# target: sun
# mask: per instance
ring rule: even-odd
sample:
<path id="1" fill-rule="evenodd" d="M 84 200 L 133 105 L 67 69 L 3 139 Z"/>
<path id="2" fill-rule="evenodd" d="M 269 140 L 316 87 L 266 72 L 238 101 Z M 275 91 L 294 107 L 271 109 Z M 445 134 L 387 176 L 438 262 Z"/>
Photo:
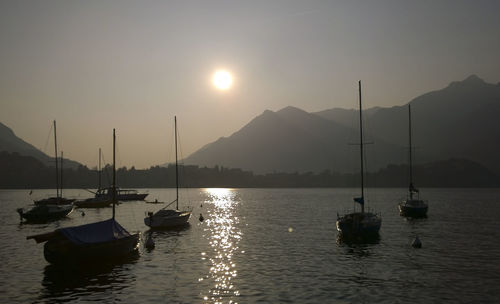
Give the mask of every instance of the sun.
<path id="1" fill-rule="evenodd" d="M 214 74 L 212 78 L 212 82 L 217 89 L 222 90 L 226 90 L 230 89 L 233 83 L 233 78 L 231 74 L 228 71 L 224 70 L 217 70 Z"/>

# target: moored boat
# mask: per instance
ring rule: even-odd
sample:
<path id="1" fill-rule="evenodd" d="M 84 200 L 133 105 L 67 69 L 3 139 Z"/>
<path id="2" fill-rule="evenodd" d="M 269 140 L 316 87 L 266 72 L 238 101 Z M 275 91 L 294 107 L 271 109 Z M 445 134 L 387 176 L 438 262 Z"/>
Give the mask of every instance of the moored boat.
<path id="1" fill-rule="evenodd" d="M 63 172 L 62 167 L 63 158 L 61 152 L 61 171 L 59 176 L 59 171 L 58 164 L 59 166 L 57 147 L 57 137 L 56 126 L 56 122 L 54 119 L 53 123 L 54 133 L 55 161 L 56 183 L 56 196 L 33 201 L 35 205 L 65 205 L 70 204 L 76 200 L 72 199 L 64 198 L 62 195 L 63 182 L 62 173 Z"/>
<path id="2" fill-rule="evenodd" d="M 399 203 L 398 208 L 401 216 L 416 218 L 421 218 L 427 216 L 428 207 L 427 203 L 420 199 L 420 191 L 414 186 L 413 182 L 412 145 L 412 138 L 411 115 L 411 105 L 408 105 L 409 121 L 409 179 L 410 179 L 409 183 L 408 194 L 406 199 Z"/>
<path id="3" fill-rule="evenodd" d="M 354 202 L 361 204 L 361 212 L 352 212 L 341 216 L 337 214 L 336 227 L 341 237 L 356 237 L 377 236 L 380 229 L 382 220 L 379 215 L 371 212 L 365 212 L 364 183 L 364 174 L 363 133 L 362 113 L 361 90 L 361 81 L 359 81 L 359 103 L 360 137 L 360 165 L 361 187 L 361 196 L 354 198 Z"/>
<path id="4" fill-rule="evenodd" d="M 75 206 L 69 205 L 38 205 L 25 212 L 23 208 L 16 209 L 22 219 L 24 219 L 28 222 L 35 223 L 43 223 L 51 221 L 58 220 L 65 217 L 70 214 L 73 210 Z"/>
<path id="5" fill-rule="evenodd" d="M 137 253 L 140 237 L 139 233 L 131 234 L 120 225 L 115 219 L 115 208 L 116 198 L 113 194 L 113 201 L 112 218 L 108 220 L 73 227 L 61 228 L 51 232 L 27 237 L 27 239 L 33 239 L 38 243 L 45 242 L 44 247 L 44 257 L 50 263 L 54 264 L 94 262 L 99 262 L 107 259 L 112 260 L 128 256 Z M 113 189 L 116 185 L 115 154 L 115 130 L 113 130 Z"/>
<path id="6" fill-rule="evenodd" d="M 88 199 L 76 201 L 73 204 L 78 208 L 101 208 L 110 207 L 112 203 L 112 199 L 104 198 L 88 198 Z"/>
<path id="7" fill-rule="evenodd" d="M 114 190 L 116 198 L 119 201 L 133 201 L 144 200 L 148 195 L 148 193 L 140 193 L 136 190 L 128 189 L 123 189 L 117 188 Z M 96 198 L 105 199 L 105 198 L 110 199 L 113 195 L 113 188 L 109 187 L 111 188 L 107 188 L 99 189 L 98 190 L 95 195 Z"/>
<path id="8" fill-rule="evenodd" d="M 144 224 L 153 229 L 163 229 L 181 226 L 189 224 L 189 219 L 191 215 L 191 211 L 179 211 L 179 182 L 177 148 L 177 122 L 176 117 L 174 117 L 175 143 L 175 153 L 176 191 L 176 199 L 163 208 L 156 212 L 148 212 L 148 216 L 144 220 Z M 166 209 L 175 202 L 176 204 L 176 210 Z"/>

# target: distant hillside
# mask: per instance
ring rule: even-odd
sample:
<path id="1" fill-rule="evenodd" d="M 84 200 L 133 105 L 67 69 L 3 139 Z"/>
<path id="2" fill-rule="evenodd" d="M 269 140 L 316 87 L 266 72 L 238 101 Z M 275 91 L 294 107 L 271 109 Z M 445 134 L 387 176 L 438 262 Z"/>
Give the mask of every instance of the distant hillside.
<path id="1" fill-rule="evenodd" d="M 319 171 L 329 169 L 340 172 L 351 172 L 358 169 L 356 148 L 347 146 L 348 142 L 356 142 L 358 129 L 358 111 L 337 108 L 309 114 L 297 108 L 288 107 L 276 112 L 266 111 L 229 137 L 220 139 L 207 145 L 185 159 L 186 163 L 195 165 L 208 166 L 220 165 L 230 167 L 236 167 L 257 172 L 292 172 Z M 415 160 L 419 163 L 436 161 L 453 158 L 460 158 L 473 160 L 500 174 L 500 164 L 498 158 L 500 148 L 500 85 L 488 84 L 477 76 L 473 75 L 460 82 L 452 82 L 448 87 L 422 95 L 410 101 L 412 108 L 413 142 L 416 147 Z M 408 107 L 405 105 L 386 108 L 375 107 L 364 110 L 365 132 L 368 141 L 375 141 L 374 145 L 367 146 L 367 156 L 369 169 L 374 170 L 390 164 L 401 164 L 407 162 L 408 130 Z"/>
<path id="2" fill-rule="evenodd" d="M 2 123 L 0 123 L 0 151 L 12 152 L 16 152 L 21 155 L 34 157 L 47 166 L 53 166 L 55 165 L 53 157 L 47 155 L 36 148 L 15 135 L 13 131 Z M 80 164 L 74 161 L 64 158 L 64 167 L 73 168 L 77 168 Z"/>
<path id="3" fill-rule="evenodd" d="M 267 110 L 238 131 L 227 138 L 221 138 L 215 142 L 207 145 L 184 160 L 184 163 L 212 167 L 216 165 L 227 167 L 240 168 L 258 173 L 276 172 L 303 172 L 310 171 L 317 172 L 329 169 L 339 172 L 349 172 L 358 169 L 358 151 L 356 147 L 348 145 L 349 143 L 358 141 L 354 130 L 337 123 L 293 107 L 287 107 L 279 111 L 275 112 Z M 387 143 L 381 139 L 374 139 L 377 143 L 377 152 L 382 153 L 385 158 L 400 161 L 400 148 Z M 367 154 L 369 158 L 370 168 L 374 170 L 387 164 L 372 155 Z"/>

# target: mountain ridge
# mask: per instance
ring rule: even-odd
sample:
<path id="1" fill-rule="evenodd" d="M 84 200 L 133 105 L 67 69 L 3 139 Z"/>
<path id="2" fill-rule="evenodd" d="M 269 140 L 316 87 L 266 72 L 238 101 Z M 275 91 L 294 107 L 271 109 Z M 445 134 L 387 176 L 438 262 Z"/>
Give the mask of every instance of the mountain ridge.
<path id="1" fill-rule="evenodd" d="M 414 98 L 404 105 L 389 107 L 374 107 L 363 110 L 366 134 L 372 134 L 376 144 L 373 149 L 380 161 L 375 163 L 375 169 L 392 163 L 399 164 L 406 162 L 408 135 L 408 105 L 412 104 L 412 131 L 415 143 L 419 148 L 416 154 L 417 161 L 428 162 L 451 158 L 464 158 L 476 161 L 496 172 L 500 172 L 500 165 L 496 161 L 496 156 L 500 151 L 500 126 L 497 118 L 500 114 L 500 85 L 487 83 L 476 75 L 471 75 L 460 81 L 453 81 L 447 86 L 441 89 L 428 92 Z M 259 173 L 276 171 L 291 172 L 317 171 L 322 169 L 333 169 L 341 172 L 357 170 L 356 162 L 348 159 L 352 158 L 353 151 L 346 151 L 342 146 L 356 138 L 359 110 L 335 108 L 310 113 L 290 105 L 275 112 L 266 110 L 230 136 L 222 138 L 205 146 L 184 159 L 185 163 L 206 166 L 213 166 L 217 165 L 254 170 Z M 286 160 L 276 156 L 269 156 L 258 152 L 259 148 L 286 158 L 291 147 L 297 150 L 293 158 Z M 260 158 L 269 165 L 267 169 L 247 159 Z M 245 149 L 234 148 L 234 142 L 244 143 Z M 217 157 L 216 154 L 232 157 L 232 161 L 228 162 L 222 157 Z M 262 145 L 273 144 L 277 149 L 270 150 Z M 267 137 L 267 142 L 256 139 L 257 135 Z M 481 148 L 486 143 L 490 144 L 491 151 Z M 332 141 L 342 153 L 332 150 Z M 307 145 L 310 151 L 309 155 L 302 149 Z M 291 164 L 300 162 L 307 163 L 300 166 Z M 239 160 L 230 154 L 240 154 Z M 328 124 L 324 121 L 330 121 L 336 124 Z M 254 152 L 249 153 L 244 150 L 249 149 Z M 293 141 L 301 142 L 294 146 Z M 242 138 L 251 134 L 249 138 Z"/>
<path id="2" fill-rule="evenodd" d="M 53 167 L 54 165 L 54 157 L 49 156 L 38 149 L 31 144 L 27 142 L 15 135 L 14 131 L 4 124 L 0 122 L 0 151 L 11 152 L 15 152 L 25 156 L 31 156 L 39 160 L 45 165 Z M 75 168 L 81 165 L 78 162 L 64 158 L 64 166 L 70 168 Z"/>

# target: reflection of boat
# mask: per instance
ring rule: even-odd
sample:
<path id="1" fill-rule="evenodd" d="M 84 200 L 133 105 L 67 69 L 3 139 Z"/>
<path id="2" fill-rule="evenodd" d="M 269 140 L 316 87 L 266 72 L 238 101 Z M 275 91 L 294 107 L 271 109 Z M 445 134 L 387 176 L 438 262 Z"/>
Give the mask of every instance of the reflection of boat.
<path id="1" fill-rule="evenodd" d="M 151 228 L 167 228 L 185 225 L 188 224 L 188 221 L 191 215 L 191 211 L 179 211 L 179 204 L 178 199 L 179 197 L 178 172 L 177 141 L 177 128 L 176 117 L 174 117 L 175 135 L 175 154 L 176 162 L 175 166 L 176 172 L 176 199 L 170 203 L 166 206 L 155 213 L 151 212 L 148 212 L 148 216 L 144 220 L 145 224 Z M 165 209 L 175 202 L 176 204 L 176 210 L 169 209 Z"/>
<path id="2" fill-rule="evenodd" d="M 74 202 L 74 205 L 78 207 L 79 208 L 100 208 L 109 207 L 112 203 L 112 198 L 102 197 L 95 197 L 91 198 L 87 198 L 87 199 Z M 101 150 L 99 147 L 98 175 L 98 190 L 101 189 Z"/>
<path id="3" fill-rule="evenodd" d="M 111 219 L 99 222 L 83 225 L 58 229 L 52 232 L 27 237 L 27 239 L 35 239 L 36 243 L 46 242 L 44 246 L 44 256 L 47 261 L 54 264 L 59 263 L 68 263 L 72 264 L 80 262 L 93 261 L 99 261 L 124 257 L 136 252 L 139 244 L 139 234 L 131 234 L 122 227 L 115 219 L 115 206 L 116 198 L 113 196 L 113 211 Z M 115 155 L 115 132 L 113 129 L 113 189 L 116 184 Z"/>
<path id="4" fill-rule="evenodd" d="M 149 195 L 146 193 L 140 193 L 139 194 L 137 190 L 123 189 L 115 188 L 115 195 L 117 200 L 122 201 L 126 201 L 143 200 Z M 105 199 L 105 198 L 109 199 L 113 197 L 113 189 L 114 188 L 110 187 L 108 188 L 100 189 L 95 193 L 95 197 L 98 198 Z"/>
<path id="5" fill-rule="evenodd" d="M 34 201 L 34 205 L 62 205 L 71 204 L 76 199 L 69 199 L 62 197 L 62 161 L 63 159 L 61 154 L 61 177 L 59 178 L 58 160 L 57 147 L 56 123 L 55 119 L 53 123 L 54 128 L 54 132 L 55 154 L 55 160 L 56 182 L 56 197 L 52 197 Z"/>
<path id="6" fill-rule="evenodd" d="M 369 212 L 365 212 L 364 207 L 364 169 L 363 138 L 362 115 L 361 90 L 361 81 L 359 81 L 359 97 L 360 131 L 360 164 L 361 186 L 361 196 L 354 198 L 354 201 L 361 205 L 361 212 L 354 212 L 346 214 L 342 216 L 338 215 L 336 224 L 338 232 L 344 237 L 368 236 L 378 234 L 381 224 L 381 218 L 376 214 Z"/>
<path id="7" fill-rule="evenodd" d="M 21 218 L 24 218 L 27 222 L 40 223 L 52 221 L 60 219 L 68 215 L 73 211 L 74 207 L 71 205 L 37 205 L 25 213 L 23 207 L 16 210 L 20 214 Z"/>
<path id="8" fill-rule="evenodd" d="M 127 287 L 136 279 L 132 276 L 119 275 L 122 270 L 120 265 L 133 263 L 137 262 L 138 254 L 126 258 L 100 263 L 92 263 L 92 267 L 86 264 L 66 264 L 62 265 L 56 264 L 49 264 L 45 266 L 43 273 L 44 277 L 41 283 L 43 287 L 39 297 L 40 301 L 49 303 L 56 302 L 76 300 L 75 297 L 81 301 L 82 295 L 110 291 L 110 289 L 114 292 Z"/>
<path id="9" fill-rule="evenodd" d="M 408 104 L 409 116 L 409 175 L 410 179 L 407 199 L 402 201 L 398 206 L 399 210 L 401 216 L 414 217 L 416 218 L 421 217 L 426 217 L 428 208 L 428 204 L 419 198 L 419 190 L 413 186 L 412 157 L 412 143 L 411 112 L 411 108 Z M 416 198 L 413 197 L 416 195 Z"/>
<path id="10" fill-rule="evenodd" d="M 364 246 L 369 245 L 379 244 L 380 240 L 380 234 L 376 233 L 372 233 L 374 234 L 364 234 L 360 235 L 346 234 L 339 234 L 337 238 L 337 244 L 342 245 L 346 245 L 352 248 L 357 248 L 359 244 L 360 245 Z"/>

